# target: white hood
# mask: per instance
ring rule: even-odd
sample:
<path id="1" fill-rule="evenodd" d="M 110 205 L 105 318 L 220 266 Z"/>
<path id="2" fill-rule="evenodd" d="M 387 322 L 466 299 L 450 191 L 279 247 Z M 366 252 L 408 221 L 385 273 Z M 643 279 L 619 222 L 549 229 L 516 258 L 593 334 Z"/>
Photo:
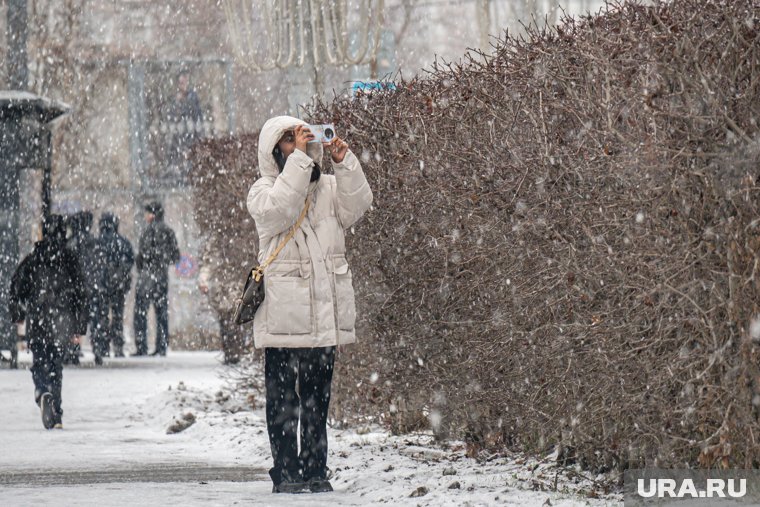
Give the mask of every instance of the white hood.
<path id="1" fill-rule="evenodd" d="M 258 154 L 259 172 L 261 176 L 277 177 L 280 172 L 272 153 L 273 150 L 286 131 L 294 128 L 299 125 L 307 125 L 306 122 L 297 118 L 288 116 L 279 116 L 270 119 L 263 125 L 259 137 Z M 320 165 L 323 157 L 323 146 L 319 143 L 309 143 L 307 147 L 307 155 Z"/>

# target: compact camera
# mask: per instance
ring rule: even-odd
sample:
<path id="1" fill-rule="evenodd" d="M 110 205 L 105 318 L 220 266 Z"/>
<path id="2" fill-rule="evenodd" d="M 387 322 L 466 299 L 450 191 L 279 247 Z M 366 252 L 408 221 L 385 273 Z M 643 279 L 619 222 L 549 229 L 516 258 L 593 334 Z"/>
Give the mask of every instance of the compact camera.
<path id="1" fill-rule="evenodd" d="M 335 129 L 333 124 L 325 124 L 323 125 L 308 125 L 308 127 L 311 132 L 316 138 L 309 143 L 328 143 L 332 141 L 336 136 Z"/>

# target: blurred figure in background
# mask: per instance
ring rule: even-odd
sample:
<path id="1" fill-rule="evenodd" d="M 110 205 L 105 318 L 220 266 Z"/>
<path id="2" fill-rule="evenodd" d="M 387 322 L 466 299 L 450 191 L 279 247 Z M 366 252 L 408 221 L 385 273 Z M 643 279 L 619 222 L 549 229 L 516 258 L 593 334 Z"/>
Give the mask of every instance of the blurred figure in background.
<path id="1" fill-rule="evenodd" d="M 98 273 L 96 310 L 97 314 L 94 335 L 94 352 L 98 363 L 102 362 L 102 357 L 107 357 L 112 344 L 114 357 L 124 357 L 123 347 L 124 343 L 123 327 L 125 298 L 131 287 L 132 277 L 131 272 L 134 261 L 134 253 L 130 242 L 123 236 L 118 233 L 119 217 L 107 212 L 102 214 L 99 223 L 100 234 L 97 240 L 97 257 Z"/>
<path id="2" fill-rule="evenodd" d="M 43 239 L 35 244 L 33 251 L 21 262 L 12 278 L 9 305 L 10 316 L 19 326 L 25 323 L 26 335 L 33 358 L 31 370 L 35 387 L 34 397 L 41 410 L 43 425 L 46 429 L 62 428 L 62 375 L 64 350 L 71 341 L 79 341 L 86 332 L 88 319 L 87 293 L 84 278 L 78 260 L 66 246 L 66 231 L 64 219 L 59 215 L 50 215 L 43 225 Z"/>
<path id="3" fill-rule="evenodd" d="M 78 261 L 85 280 L 85 287 L 87 291 L 87 302 L 88 322 L 90 329 L 90 340 L 93 340 L 97 323 L 96 316 L 97 295 L 96 288 L 97 278 L 96 253 L 96 239 L 91 233 L 93 214 L 89 211 L 80 211 L 68 219 L 71 235 L 67 242 L 67 247 Z M 71 345 L 64 355 L 64 363 L 78 364 L 81 356 L 81 344 L 77 343 Z M 95 346 L 93 342 L 93 351 Z"/>
<path id="4" fill-rule="evenodd" d="M 182 181 L 187 178 L 190 165 L 187 159 L 187 152 L 192 145 L 204 135 L 203 128 L 203 115 L 198 95 L 191 85 L 189 71 L 183 70 L 176 77 L 176 91 L 171 100 L 165 107 L 164 116 L 171 132 L 170 143 L 168 149 L 168 158 L 169 166 L 177 170 Z"/>
<path id="5" fill-rule="evenodd" d="M 219 320 L 221 345 L 224 356 L 224 364 L 237 364 L 246 352 L 245 338 L 241 329 L 233 320 L 233 311 L 236 294 L 230 292 L 229 287 L 224 287 L 216 280 L 212 278 L 212 271 L 208 265 L 203 265 L 200 270 L 198 281 L 198 287 L 201 293 L 208 296 L 209 300 L 218 302 L 211 305 L 217 308 L 217 315 Z"/>
<path id="6" fill-rule="evenodd" d="M 180 261 L 180 255 L 175 235 L 172 229 L 163 222 L 164 214 L 162 205 L 156 201 L 145 206 L 145 219 L 148 224 L 139 241 L 139 249 L 136 259 L 138 274 L 134 315 L 134 328 L 137 356 L 147 355 L 147 316 L 150 305 L 155 307 L 157 325 L 155 350 L 151 355 L 166 356 L 169 340 L 168 317 L 168 267 Z"/>

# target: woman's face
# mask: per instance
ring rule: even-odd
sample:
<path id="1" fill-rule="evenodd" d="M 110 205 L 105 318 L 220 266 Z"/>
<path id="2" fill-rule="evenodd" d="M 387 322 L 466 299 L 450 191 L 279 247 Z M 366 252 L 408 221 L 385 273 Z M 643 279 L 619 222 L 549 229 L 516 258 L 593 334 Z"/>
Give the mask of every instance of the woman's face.
<path id="1" fill-rule="evenodd" d="M 287 159 L 289 155 L 293 153 L 296 147 L 295 138 L 295 134 L 293 130 L 287 130 L 283 135 L 278 143 L 278 146 L 284 158 Z"/>

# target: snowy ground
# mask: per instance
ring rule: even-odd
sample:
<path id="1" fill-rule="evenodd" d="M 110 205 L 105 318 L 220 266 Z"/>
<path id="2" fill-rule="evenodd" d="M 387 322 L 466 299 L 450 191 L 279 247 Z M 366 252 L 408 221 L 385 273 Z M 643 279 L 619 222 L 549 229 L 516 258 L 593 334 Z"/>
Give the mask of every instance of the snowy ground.
<path id="1" fill-rule="evenodd" d="M 593 482 L 558 474 L 549 462 L 499 458 L 481 464 L 465 457 L 462 446 L 454 442 L 445 449 L 433 444 L 428 435 L 393 437 L 379 429 L 331 430 L 329 466 L 333 471 L 334 493 L 315 495 L 273 495 L 266 471 L 271 464 L 262 409 L 250 410 L 245 400 L 231 392 L 217 353 L 171 352 L 167 358 L 131 358 L 107 362 L 104 368 L 95 368 L 87 357 L 81 367 L 67 367 L 64 372 L 64 430 L 44 431 L 32 395 L 32 383 L 29 371 L 0 369 L 0 429 L 0 504 L 6 506 L 51 505 L 103 506 L 162 505 L 179 501 L 184 505 L 451 505 L 580 506 L 622 505 L 619 495 L 592 499 Z M 166 430 L 190 413 L 196 422 L 179 433 L 168 434 Z M 31 356 L 21 353 L 22 368 L 31 362 Z"/>

